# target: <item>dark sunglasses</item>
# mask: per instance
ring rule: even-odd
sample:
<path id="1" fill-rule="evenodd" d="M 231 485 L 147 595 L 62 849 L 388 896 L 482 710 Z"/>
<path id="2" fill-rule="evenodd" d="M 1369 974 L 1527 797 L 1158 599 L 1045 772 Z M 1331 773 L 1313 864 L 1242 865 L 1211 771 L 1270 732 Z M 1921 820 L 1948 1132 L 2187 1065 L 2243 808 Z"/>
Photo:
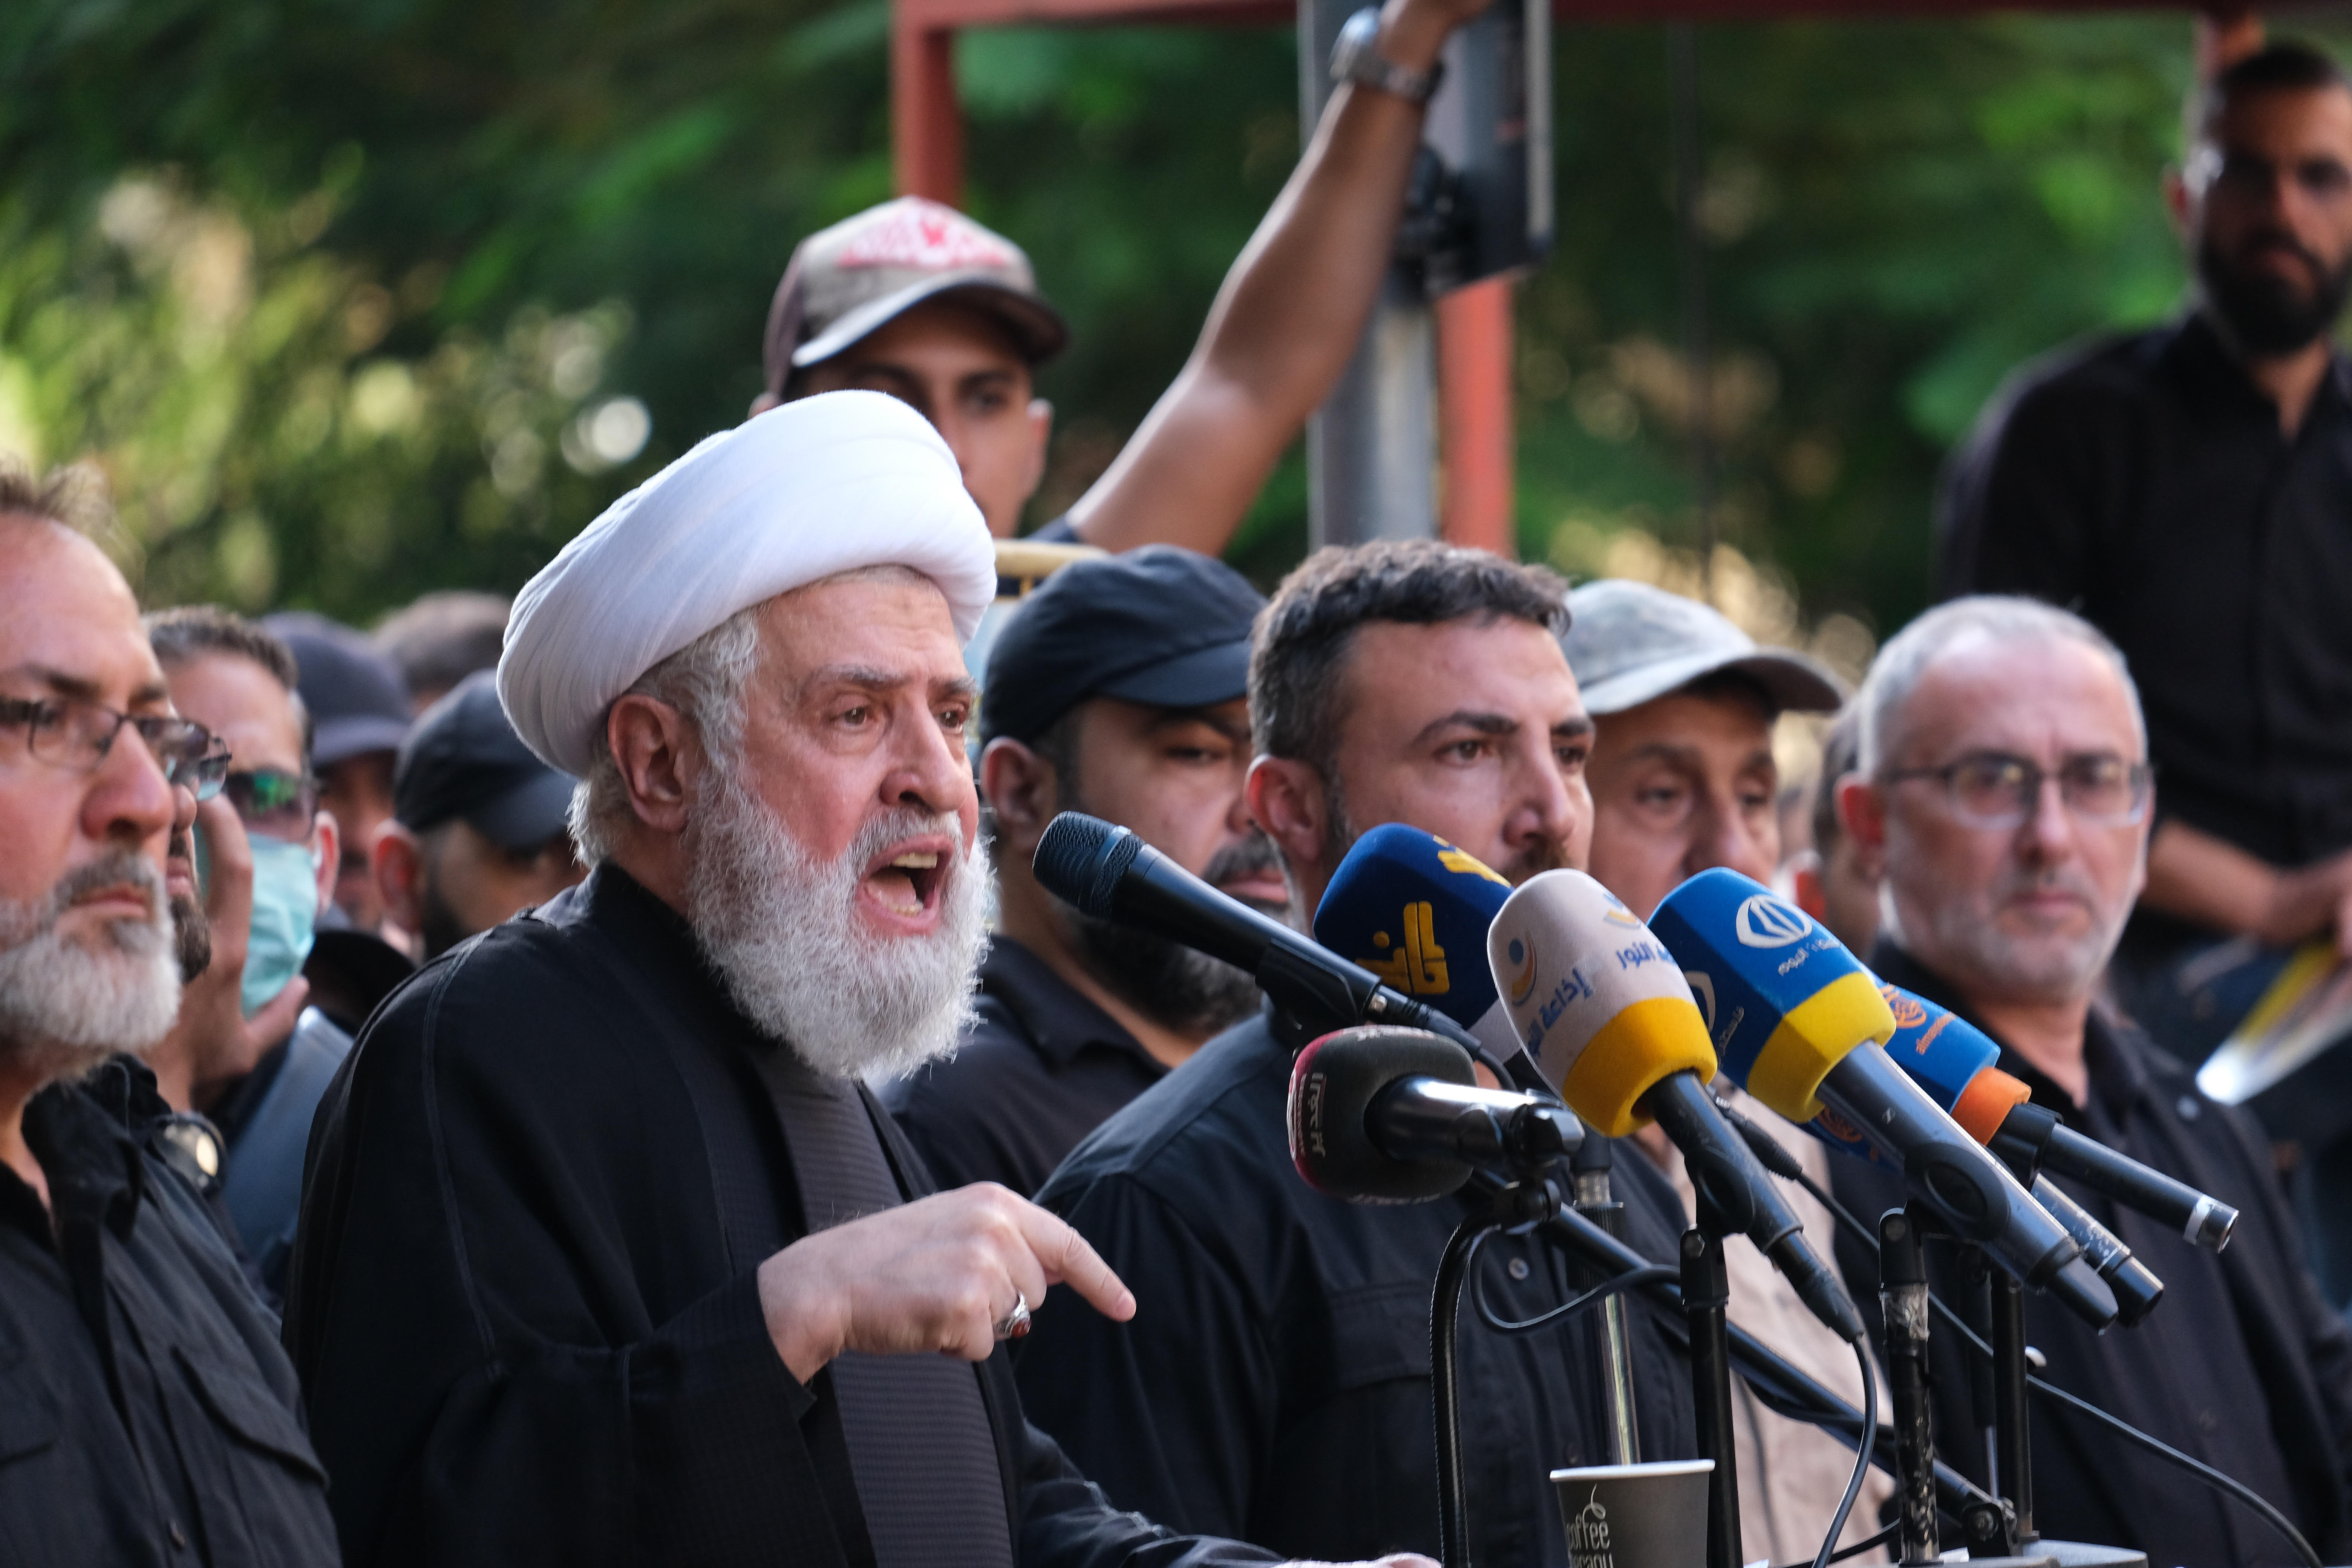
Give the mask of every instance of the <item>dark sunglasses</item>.
<path id="1" fill-rule="evenodd" d="M 306 842 L 312 833 L 318 804 L 319 786 L 315 778 L 275 769 L 228 772 L 223 788 L 247 830 L 287 841 Z"/>

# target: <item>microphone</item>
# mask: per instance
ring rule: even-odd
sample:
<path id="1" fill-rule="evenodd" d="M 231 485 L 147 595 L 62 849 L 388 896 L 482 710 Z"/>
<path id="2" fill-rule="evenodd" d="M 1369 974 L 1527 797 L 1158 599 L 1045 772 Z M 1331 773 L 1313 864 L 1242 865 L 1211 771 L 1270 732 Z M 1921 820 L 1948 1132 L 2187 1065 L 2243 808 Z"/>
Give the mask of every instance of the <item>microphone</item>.
<path id="1" fill-rule="evenodd" d="M 1889 1056 L 1976 1140 L 2021 1169 L 2043 1168 L 2076 1180 L 2179 1231 L 2192 1243 L 2217 1253 L 2228 1243 L 2238 1216 L 2236 1209 L 2067 1127 L 2052 1111 L 2029 1104 L 2030 1089 L 2017 1079 L 1997 1068 L 2000 1047 L 1973 1026 L 1922 996 L 1881 984 L 1897 1023 L 1897 1033 L 1886 1047 Z"/>
<path id="2" fill-rule="evenodd" d="M 1473 1033 L 1497 1056 L 1509 1057 L 1520 1049 L 1517 1034 L 1497 994 L 1485 955 L 1486 932 L 1512 889 L 1509 881 L 1465 851 L 1423 830 L 1402 824 L 1386 824 L 1361 834 L 1336 868 L 1313 919 L 1314 936 L 1324 948 L 1351 958 L 1396 991 L 1422 1001 Z"/>
<path id="3" fill-rule="evenodd" d="M 1040 885 L 1086 913 L 1152 931 L 1251 973 L 1263 992 L 1309 1035 L 1323 1034 L 1370 1020 L 1423 1029 L 1473 1047 L 1477 1041 L 1452 1019 L 1384 985 L 1372 973 L 1324 949 L 1296 931 L 1211 887 L 1122 827 L 1073 811 L 1056 816 L 1040 839 L 1032 867 Z"/>
<path id="4" fill-rule="evenodd" d="M 2050 1127 L 2059 1125 L 2048 1112 L 2026 1105 L 2031 1091 L 2024 1083 L 1993 1065 L 2000 1055 L 1998 1044 L 1952 1012 L 1916 994 L 1882 983 L 1879 987 L 1897 1026 L 1885 1048 L 1895 1064 L 1968 1133 L 2031 1183 L 2031 1194 L 2070 1237 L 2116 1296 L 2119 1321 L 2131 1327 L 2151 1313 L 2165 1289 L 2161 1279 L 2137 1260 L 2128 1247 L 2035 1169 L 2035 1153 L 2021 1144 L 2004 1148 L 2002 1129 L 2021 1117 L 2046 1119 Z M 1806 1127 L 1833 1145 L 1886 1163 L 1856 1129 L 1829 1110 Z M 2147 1169 L 2086 1139 L 2080 1139 L 2102 1154 L 2142 1171 Z"/>
<path id="5" fill-rule="evenodd" d="M 1654 1119 L 1681 1150 L 1701 1200 L 1771 1258 L 1817 1318 L 1850 1342 L 1864 1333 L 1861 1319 L 1834 1276 L 1808 1245 L 1800 1222 L 1746 1146 L 1723 1121 L 1706 1088 L 1717 1068 L 1703 1021 L 1672 956 L 1638 918 L 1595 879 L 1581 872 L 1558 868 L 1529 879 L 1507 897 L 1486 938 L 1494 978 L 1529 1053 L 1570 1107 L 1590 1124 L 1614 1138 Z"/>
<path id="6" fill-rule="evenodd" d="M 1580 1144 L 1583 1129 L 1564 1107 L 1521 1093 L 1477 1088 L 1470 1058 L 1458 1045 L 1423 1031 L 1363 1025 L 1324 1036 L 1304 1047 L 1294 1064 L 1287 1098 L 1288 1140 L 1295 1166 L 1307 1184 L 1330 1195 L 1362 1203 L 1403 1204 L 1443 1197 L 1460 1188 L 1476 1168 L 1512 1179 L 1566 1157 Z"/>
<path id="7" fill-rule="evenodd" d="M 1827 1105 L 1902 1168 L 1910 1192 L 1932 1207 L 1955 1235 L 1978 1245 L 2019 1279 L 2055 1295 L 2085 1321 L 2102 1330 L 2119 1315 L 2115 1296 L 2082 1258 L 2081 1247 L 1880 1047 L 1895 1034 L 1895 1018 L 1874 980 L 1837 940 L 1807 916 L 1747 877 L 1719 867 L 1698 874 L 1671 892 L 1654 913 L 1654 931 L 1685 972 L 1706 1013 L 1706 1026 L 1728 1073 L 1759 1100 L 1793 1122 L 1811 1122 Z"/>

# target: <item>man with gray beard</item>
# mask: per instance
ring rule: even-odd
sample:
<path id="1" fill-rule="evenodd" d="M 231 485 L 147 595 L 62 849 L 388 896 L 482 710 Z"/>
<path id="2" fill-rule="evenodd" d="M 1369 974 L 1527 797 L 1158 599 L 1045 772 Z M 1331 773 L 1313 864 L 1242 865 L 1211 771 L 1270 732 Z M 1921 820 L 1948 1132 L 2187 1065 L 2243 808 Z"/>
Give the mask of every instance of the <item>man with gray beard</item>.
<path id="1" fill-rule="evenodd" d="M 2065 1177 L 2053 1178 L 2166 1282 L 2161 1309 L 2133 1329 L 2096 1335 L 2043 1295 L 2026 1296 L 2027 1339 L 2047 1359 L 2039 1375 L 2246 1484 L 2280 1509 L 2331 1563 L 2352 1547 L 2352 1337 L 2310 1279 L 2264 1139 L 2248 1117 L 2200 1093 L 2190 1074 L 2134 1026 L 2095 1004 L 2101 974 L 2147 874 L 2155 799 L 2138 693 L 2116 647 L 2082 618 L 2030 599 L 1975 595 L 1932 609 L 1885 646 L 1862 690 L 1858 766 L 1839 786 L 1839 806 L 1864 871 L 1881 881 L 1882 926 L 1870 967 L 1979 1026 L 2001 1046 L 2000 1065 L 2072 1128 L 2240 1210 L 2231 1243 L 2219 1255 Z M 2289 1555 L 2256 1516 L 2083 1422 L 2037 1403 L 2032 1435 L 2037 1525 L 2046 1537 L 2130 1548 L 2167 1564 L 2277 1563 Z M 1956 1334 L 1932 1336 L 1938 1457 L 1989 1485 L 1981 1382 Z M 1903 1182 L 1858 1161 L 1838 1161 L 1833 1178 L 1849 1210 L 1873 1215 L 1903 1202 Z M 1930 1270 L 1944 1300 L 1981 1303 L 1948 1249 L 1930 1249 Z M 1874 1263 L 1849 1252 L 1843 1260 L 1856 1287 L 1875 1279 Z"/>
<path id="2" fill-rule="evenodd" d="M 1125 554 L 1069 563 L 1023 601 L 991 650 L 980 717 L 982 794 L 990 809 L 1000 906 L 999 925 L 981 970 L 977 1016 L 952 1055 L 885 1088 L 882 1099 L 940 1182 L 992 1181 L 1033 1194 L 1080 1139 L 1185 1060 L 1207 1039 L 1256 1010 L 1261 997 L 1250 975 L 1173 942 L 1087 915 L 1040 888 L 1030 868 L 1038 841 L 1056 813 L 1076 809 L 1127 827 L 1211 884 L 1280 919 L 1288 913 L 1287 890 L 1270 842 L 1248 819 L 1244 787 L 1251 755 L 1245 688 L 1252 628 L 1264 598 L 1231 567 L 1171 545 L 1151 545 Z"/>
<path id="3" fill-rule="evenodd" d="M 289 1300 L 288 1339 L 304 1375 L 347 1559 L 355 1563 L 597 1563 L 1182 1565 L 1267 1560 L 1235 1543 L 1184 1539 L 1110 1506 L 1024 1417 L 1000 1343 L 1025 1333 L 1033 1310 L 1134 1315 L 1136 1300 L 1074 1229 L 996 1185 L 939 1194 L 861 1079 L 904 1069 L 950 1047 L 968 1015 L 989 889 L 962 732 L 972 698 L 961 647 L 995 591 L 992 546 L 943 440 L 903 403 L 846 392 L 798 401 L 705 441 L 602 515 L 519 595 L 499 679 L 515 730 L 544 762 L 582 779 L 572 815 L 588 880 L 429 963 L 371 1019 L 320 1110 Z M 1045 1304 L 1056 1282 L 1084 1300 Z"/>
<path id="4" fill-rule="evenodd" d="M 12 1564 L 318 1564 L 335 1558 L 322 1475 L 300 1425 L 293 1373 L 215 1222 L 158 1151 L 156 1131 L 172 1114 L 137 1056 L 161 1041 L 179 1008 L 181 964 L 167 904 L 165 865 L 175 821 L 215 748 L 205 729 L 174 715 L 127 584 L 94 545 L 58 521 L 71 510 L 71 484 L 0 471 L 0 1560 Z"/>

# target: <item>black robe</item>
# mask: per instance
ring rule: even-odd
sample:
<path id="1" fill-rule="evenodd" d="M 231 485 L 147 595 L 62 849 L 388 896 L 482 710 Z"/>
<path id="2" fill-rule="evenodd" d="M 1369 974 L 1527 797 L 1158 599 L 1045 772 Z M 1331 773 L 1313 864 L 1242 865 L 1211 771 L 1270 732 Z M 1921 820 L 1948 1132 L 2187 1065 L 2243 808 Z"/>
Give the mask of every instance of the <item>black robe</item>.
<path id="1" fill-rule="evenodd" d="M 805 1231 L 788 1148 L 749 1053 L 775 1047 L 726 1002 L 678 916 L 609 865 L 548 905 L 457 949 L 404 986 L 373 1016 L 327 1096 L 315 1127 L 289 1300 L 287 1343 L 301 1373 L 348 1562 L 365 1563 L 870 1563 L 873 1555 L 828 1375 L 797 1383 L 773 1349 L 758 1301 L 757 1266 Z M 1024 1417 L 1002 1353 L 976 1368 L 1000 1458 L 1013 1542 L 1023 1563 L 1065 1565 L 1264 1561 L 1250 1548 L 1181 1539 L 1111 1507 Z M 902 1189 L 911 1198 L 931 1190 L 919 1161 L 867 1098 Z M 1057 1294 L 1045 1311 L 1090 1310 Z"/>

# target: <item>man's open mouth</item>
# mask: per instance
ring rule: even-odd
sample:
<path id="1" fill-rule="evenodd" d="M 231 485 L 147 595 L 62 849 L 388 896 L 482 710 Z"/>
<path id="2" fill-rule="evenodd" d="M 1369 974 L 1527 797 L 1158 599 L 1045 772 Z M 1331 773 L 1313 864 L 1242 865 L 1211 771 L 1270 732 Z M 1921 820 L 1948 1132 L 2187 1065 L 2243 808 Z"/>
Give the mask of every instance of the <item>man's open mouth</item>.
<path id="1" fill-rule="evenodd" d="M 877 862 L 867 872 L 865 881 L 877 901 L 890 912 L 911 919 L 918 918 L 937 906 L 948 872 L 944 863 L 947 852 L 944 848 L 904 846 Z"/>

